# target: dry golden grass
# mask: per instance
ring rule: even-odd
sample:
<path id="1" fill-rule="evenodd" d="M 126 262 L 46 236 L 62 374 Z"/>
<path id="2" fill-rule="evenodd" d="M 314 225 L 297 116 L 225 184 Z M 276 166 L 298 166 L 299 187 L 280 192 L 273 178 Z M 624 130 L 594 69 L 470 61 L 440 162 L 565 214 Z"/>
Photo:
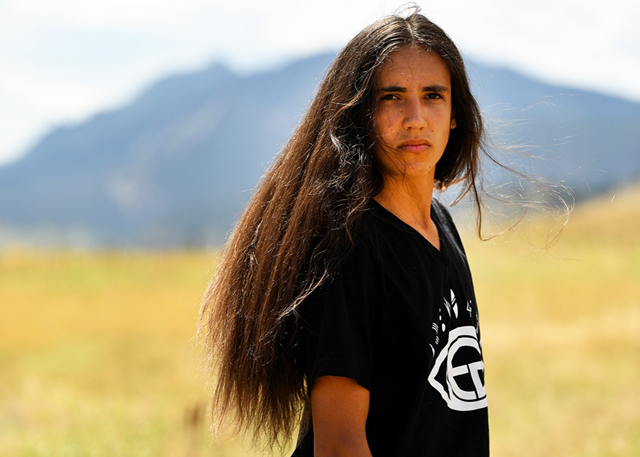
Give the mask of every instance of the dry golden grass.
<path id="1" fill-rule="evenodd" d="M 638 456 L 640 452 L 640 241 L 637 234 L 640 223 L 640 186 L 609 198 L 586 203 L 576 209 L 558 244 L 547 251 L 539 251 L 521 240 L 542 227 L 522 227 L 492 242 L 481 243 L 468 237 L 466 244 L 472 266 L 481 313 L 491 417 L 493 456 Z"/>
<path id="2" fill-rule="evenodd" d="M 205 433 L 204 416 L 205 403 L 204 380 L 198 376 L 198 361 L 193 344 L 199 300 L 215 262 L 215 256 L 208 254 L 108 253 L 92 254 L 10 252 L 0 256 L 0 300 L 3 316 L 0 322 L 0 424 L 0 455 L 5 456 L 164 456 L 196 456 L 206 449 L 208 455 L 221 455 L 225 447 L 214 444 Z"/>
<path id="3" fill-rule="evenodd" d="M 0 254 L 0 456 L 224 456 L 229 457 L 250 455 L 242 445 L 213 442 L 208 436 L 203 412 L 206 402 L 205 380 L 198 373 L 198 357 L 193 343 L 200 297 L 216 262 L 216 255 L 197 253 L 84 253 L 5 251 Z M 490 242 L 480 243 L 471 236 L 465 237 L 481 310 L 494 456 L 640 456 L 640 242 L 636 237 L 640 224 L 640 187 L 608 199 L 579 206 L 559 243 L 549 251 L 537 251 L 521 240 L 540 227 L 528 226 Z"/>

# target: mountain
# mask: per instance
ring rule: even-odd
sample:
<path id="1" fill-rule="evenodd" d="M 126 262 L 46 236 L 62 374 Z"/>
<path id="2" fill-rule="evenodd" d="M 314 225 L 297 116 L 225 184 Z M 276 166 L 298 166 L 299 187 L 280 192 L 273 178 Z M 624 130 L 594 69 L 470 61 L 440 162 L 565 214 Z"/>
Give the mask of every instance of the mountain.
<path id="1" fill-rule="evenodd" d="M 36 239 L 47 233 L 47 243 L 158 247 L 221 242 L 245 203 L 256 182 L 293 130 L 332 55 L 320 55 L 288 66 L 282 70 L 241 78 L 218 64 L 197 73 L 173 76 L 156 83 L 129 105 L 117 110 L 100 114 L 80 125 L 59 128 L 46 135 L 23 159 L 0 169 L 0 227 L 35 229 Z"/>
<path id="2" fill-rule="evenodd" d="M 537 159 L 524 161 L 530 162 L 534 173 L 540 173 L 563 182 L 573 189 L 578 199 L 597 194 L 640 177 L 640 104 L 608 96 L 567 87 L 549 85 L 504 69 L 491 68 L 472 62 L 470 75 L 474 83 L 474 89 L 493 129 L 493 138 L 507 145 L 507 156 L 510 147 L 521 150 Z"/>
<path id="3" fill-rule="evenodd" d="M 197 72 L 173 76 L 157 82 L 126 107 L 102 113 L 79 125 L 59 127 L 46 135 L 21 160 L 0 168 L 0 244 L 16 241 L 45 244 L 157 248 L 220 244 L 240 213 L 259 177 L 292 133 L 333 55 L 324 54 L 301 60 L 277 70 L 241 77 L 218 64 Z M 525 147 L 528 153 L 544 157 L 533 161 L 536 173 L 543 173 L 574 187 L 579 196 L 604 190 L 640 176 L 640 104 L 611 97 L 545 84 L 504 69 L 492 68 L 472 62 L 469 66 L 474 88 L 485 115 L 500 129 L 492 133 L 496 143 Z"/>

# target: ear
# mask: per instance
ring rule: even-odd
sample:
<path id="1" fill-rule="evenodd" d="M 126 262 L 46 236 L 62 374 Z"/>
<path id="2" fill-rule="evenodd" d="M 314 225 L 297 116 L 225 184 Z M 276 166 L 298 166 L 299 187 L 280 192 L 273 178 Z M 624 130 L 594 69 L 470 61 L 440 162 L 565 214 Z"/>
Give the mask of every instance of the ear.
<path id="1" fill-rule="evenodd" d="M 450 129 L 454 129 L 458 126 L 457 125 L 456 121 L 454 117 L 451 118 Z"/>

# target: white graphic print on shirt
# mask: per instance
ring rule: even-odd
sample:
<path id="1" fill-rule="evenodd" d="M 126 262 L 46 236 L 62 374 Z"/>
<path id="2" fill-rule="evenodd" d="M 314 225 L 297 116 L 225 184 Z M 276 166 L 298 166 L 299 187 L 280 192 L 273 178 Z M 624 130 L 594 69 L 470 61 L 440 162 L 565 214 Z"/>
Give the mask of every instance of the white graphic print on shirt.
<path id="1" fill-rule="evenodd" d="M 442 320 L 442 315 L 438 316 L 441 324 L 432 326 L 436 333 L 447 338 L 446 344 L 440 348 L 428 378 L 429 383 L 437 390 L 450 408 L 459 411 L 470 411 L 487 407 L 487 401 L 484 383 L 484 366 L 478 332 L 477 321 L 472 325 L 456 326 L 459 315 L 458 305 L 454 292 L 451 290 L 451 301 L 444 299 L 444 306 L 450 318 L 450 328 L 447 335 L 446 325 Z M 473 324 L 473 318 L 470 303 L 461 309 L 468 311 L 470 319 L 464 319 L 466 324 Z M 439 346 L 439 336 L 436 336 L 436 345 Z M 435 348 L 431 347 L 435 357 Z"/>

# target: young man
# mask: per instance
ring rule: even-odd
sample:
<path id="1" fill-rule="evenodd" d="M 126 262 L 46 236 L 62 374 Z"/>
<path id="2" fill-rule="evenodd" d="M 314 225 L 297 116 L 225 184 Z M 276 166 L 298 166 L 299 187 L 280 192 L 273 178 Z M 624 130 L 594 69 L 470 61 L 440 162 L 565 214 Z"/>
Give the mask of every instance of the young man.
<path id="1" fill-rule="evenodd" d="M 417 12 L 407 17 L 388 17 L 363 30 L 341 51 L 326 76 L 304 120 L 264 178 L 228 242 L 223 260 L 207 291 L 202 313 L 216 386 L 212 404 L 215 421 L 230 421 L 272 444 L 290 439 L 303 421 L 295 456 L 488 456 L 488 423 L 478 317 L 471 278 L 461 242 L 448 212 L 431 195 L 457 181 L 480 203 L 476 187 L 483 123 L 470 90 L 462 58 L 448 35 Z"/>

